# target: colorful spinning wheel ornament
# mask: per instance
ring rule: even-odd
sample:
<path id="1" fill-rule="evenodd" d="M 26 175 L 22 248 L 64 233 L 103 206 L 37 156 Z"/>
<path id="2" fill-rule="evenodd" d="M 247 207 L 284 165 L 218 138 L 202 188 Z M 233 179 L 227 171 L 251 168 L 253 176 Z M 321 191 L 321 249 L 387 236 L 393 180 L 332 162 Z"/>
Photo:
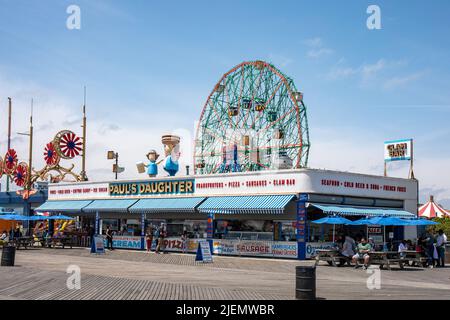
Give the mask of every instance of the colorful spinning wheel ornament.
<path id="1" fill-rule="evenodd" d="M 16 185 L 20 187 L 24 187 L 26 185 L 28 177 L 28 166 L 26 163 L 22 162 L 17 165 L 17 166 L 14 173 L 14 178 L 13 178 Z"/>
<path id="2" fill-rule="evenodd" d="M 44 159 L 47 165 L 52 166 L 54 166 L 58 164 L 60 160 L 60 157 L 55 147 L 54 142 L 50 142 L 46 145 L 44 155 Z"/>
<path id="3" fill-rule="evenodd" d="M 4 159 L 3 164 L 4 173 L 8 174 L 6 175 L 10 175 L 14 174 L 16 168 L 18 163 L 18 159 L 16 151 L 13 149 L 9 149 L 6 154 Z"/>
<path id="4" fill-rule="evenodd" d="M 82 152 L 82 148 L 83 144 L 82 139 L 76 136 L 76 134 L 71 131 L 67 130 L 63 130 L 58 133 L 55 137 L 53 144 L 54 144 L 55 149 L 60 157 L 64 159 L 72 159 L 77 156 Z"/>

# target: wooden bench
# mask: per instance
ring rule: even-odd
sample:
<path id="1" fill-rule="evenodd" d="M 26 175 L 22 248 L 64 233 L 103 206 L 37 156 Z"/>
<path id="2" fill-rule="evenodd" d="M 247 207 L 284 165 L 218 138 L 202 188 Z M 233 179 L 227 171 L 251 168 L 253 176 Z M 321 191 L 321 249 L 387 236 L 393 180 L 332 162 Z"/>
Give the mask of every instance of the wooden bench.
<path id="1" fill-rule="evenodd" d="M 330 249 L 318 249 L 320 250 L 316 250 L 316 266 L 318 265 L 320 261 L 322 261 L 327 262 L 330 266 L 339 267 L 343 266 L 351 261 L 351 258 L 346 257 L 340 254 L 338 250 Z"/>

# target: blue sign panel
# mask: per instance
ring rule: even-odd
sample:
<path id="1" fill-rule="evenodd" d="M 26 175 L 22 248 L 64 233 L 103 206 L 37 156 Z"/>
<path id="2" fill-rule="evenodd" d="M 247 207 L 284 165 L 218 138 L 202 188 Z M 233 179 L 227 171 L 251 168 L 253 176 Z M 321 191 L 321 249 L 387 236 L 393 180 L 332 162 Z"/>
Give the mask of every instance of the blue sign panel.
<path id="1" fill-rule="evenodd" d="M 306 207 L 306 202 L 308 198 L 308 194 L 301 194 L 299 198 L 300 199 L 297 203 L 296 228 L 296 237 L 297 241 L 298 259 L 301 260 L 306 260 L 306 222 L 307 218 Z"/>

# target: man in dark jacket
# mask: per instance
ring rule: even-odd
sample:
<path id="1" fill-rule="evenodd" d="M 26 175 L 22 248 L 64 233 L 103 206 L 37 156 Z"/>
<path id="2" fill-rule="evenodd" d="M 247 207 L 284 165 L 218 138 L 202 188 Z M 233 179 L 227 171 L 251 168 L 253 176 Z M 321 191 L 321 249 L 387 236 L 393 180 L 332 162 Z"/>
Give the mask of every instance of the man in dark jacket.
<path id="1" fill-rule="evenodd" d="M 106 231 L 107 247 L 108 249 L 113 250 L 113 237 L 112 230 L 111 230 L 109 225 L 108 224 Z"/>

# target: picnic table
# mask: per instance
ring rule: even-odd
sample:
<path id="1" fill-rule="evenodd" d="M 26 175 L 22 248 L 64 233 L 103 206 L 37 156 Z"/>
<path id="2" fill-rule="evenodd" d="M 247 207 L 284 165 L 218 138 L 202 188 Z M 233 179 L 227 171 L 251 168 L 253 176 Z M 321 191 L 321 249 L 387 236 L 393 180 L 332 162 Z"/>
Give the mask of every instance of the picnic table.
<path id="1" fill-rule="evenodd" d="M 427 265 L 427 257 L 423 256 L 421 252 L 418 252 L 414 250 L 406 250 L 408 251 L 403 251 L 404 255 L 403 259 L 409 264 L 407 265 L 413 266 L 426 267 Z"/>
<path id="2" fill-rule="evenodd" d="M 373 251 L 369 253 L 370 259 L 370 264 L 379 265 L 380 265 L 380 269 L 383 269 L 385 265 L 389 271 L 390 269 L 391 271 L 391 265 L 395 264 L 399 264 L 400 269 L 404 269 L 404 264 L 407 263 L 407 259 L 401 258 L 399 252 L 395 251 Z"/>
<path id="3" fill-rule="evenodd" d="M 46 238 L 46 246 L 48 246 L 50 248 L 62 247 L 63 249 L 67 246 L 70 246 L 71 250 L 73 246 L 73 238 L 71 237 L 52 237 L 50 238 Z"/>
<path id="4" fill-rule="evenodd" d="M 346 262 L 350 262 L 349 258 L 344 256 L 336 249 L 319 249 L 317 250 L 316 251 L 316 264 L 317 266 L 320 261 L 324 261 L 327 262 L 330 266 L 339 267 L 345 265 Z"/>
<path id="5" fill-rule="evenodd" d="M 27 249 L 27 247 L 31 247 L 34 243 L 34 241 L 32 237 L 20 237 L 18 238 L 14 238 L 10 240 L 10 244 L 11 242 L 19 251 L 20 247 L 23 247 L 25 249 Z"/>

